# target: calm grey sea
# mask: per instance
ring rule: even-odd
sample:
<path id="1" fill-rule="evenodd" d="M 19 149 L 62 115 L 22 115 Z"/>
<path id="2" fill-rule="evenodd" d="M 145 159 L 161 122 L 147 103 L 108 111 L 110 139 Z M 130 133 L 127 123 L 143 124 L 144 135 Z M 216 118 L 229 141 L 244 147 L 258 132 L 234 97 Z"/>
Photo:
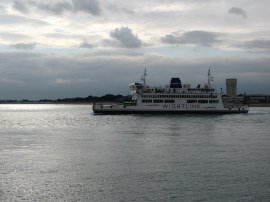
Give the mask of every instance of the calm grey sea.
<path id="1" fill-rule="evenodd" d="M 93 115 L 90 105 L 66 105 L 40 104 L 28 105 L 0 105 L 0 201 L 270 201 L 270 108 L 252 108 L 248 114 L 222 115 Z"/>

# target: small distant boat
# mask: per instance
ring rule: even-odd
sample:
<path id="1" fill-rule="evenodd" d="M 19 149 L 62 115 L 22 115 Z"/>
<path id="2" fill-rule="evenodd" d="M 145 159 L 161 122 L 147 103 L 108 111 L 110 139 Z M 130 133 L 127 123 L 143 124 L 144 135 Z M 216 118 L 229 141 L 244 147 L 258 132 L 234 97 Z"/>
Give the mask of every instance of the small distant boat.
<path id="1" fill-rule="evenodd" d="M 232 96 L 234 97 L 225 96 L 222 91 L 220 92 L 216 92 L 212 85 L 213 80 L 209 68 L 208 73 L 208 82 L 202 88 L 199 84 L 196 88 L 192 88 L 190 84 L 182 84 L 180 78 L 172 78 L 170 84 L 164 87 L 150 87 L 146 85 L 146 68 L 141 78 L 142 83 L 133 82 L 129 84 L 130 92 L 132 96 L 132 101 L 128 102 L 108 104 L 100 103 L 93 103 L 92 108 L 94 113 L 101 114 L 223 114 L 244 113 L 248 113 L 249 109 L 249 106 L 246 100 L 245 96 Z"/>

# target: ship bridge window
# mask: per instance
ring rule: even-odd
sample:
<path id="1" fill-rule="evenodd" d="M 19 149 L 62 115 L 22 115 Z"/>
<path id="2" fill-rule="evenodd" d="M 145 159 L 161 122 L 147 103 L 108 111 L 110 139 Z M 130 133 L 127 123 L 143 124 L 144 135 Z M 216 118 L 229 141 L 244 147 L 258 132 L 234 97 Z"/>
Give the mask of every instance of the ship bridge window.
<path id="1" fill-rule="evenodd" d="M 165 103 L 175 103 L 175 100 L 165 100 Z"/>
<path id="2" fill-rule="evenodd" d="M 142 103 L 152 103 L 152 100 L 150 99 L 142 99 Z"/>
<path id="3" fill-rule="evenodd" d="M 208 103 L 208 100 L 198 100 L 198 103 Z"/>
<path id="4" fill-rule="evenodd" d="M 197 100 L 187 100 L 187 103 L 197 103 Z"/>
<path id="5" fill-rule="evenodd" d="M 219 103 L 219 100 L 209 100 L 209 103 Z"/>
<path id="6" fill-rule="evenodd" d="M 141 96 L 143 97 L 141 98 L 151 98 L 150 95 L 145 94 Z"/>
<path id="7" fill-rule="evenodd" d="M 163 100 L 156 99 L 152 101 L 155 103 L 163 103 Z"/>

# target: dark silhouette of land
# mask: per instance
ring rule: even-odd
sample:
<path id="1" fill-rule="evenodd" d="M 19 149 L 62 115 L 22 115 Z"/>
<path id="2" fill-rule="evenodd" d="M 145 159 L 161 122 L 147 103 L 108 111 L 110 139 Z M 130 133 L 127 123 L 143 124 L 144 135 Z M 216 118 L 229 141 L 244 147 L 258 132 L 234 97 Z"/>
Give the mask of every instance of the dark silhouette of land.
<path id="1" fill-rule="evenodd" d="M 25 99 L 21 100 L 0 100 L 0 104 L 51 104 L 91 104 L 95 102 L 113 102 L 115 103 L 128 102 L 132 101 L 130 94 L 129 96 L 106 94 L 107 95 L 99 96 L 93 96 L 91 95 L 87 97 L 78 97 L 72 98 L 54 99 L 56 100 L 50 99 L 30 100 Z M 259 107 L 270 107 L 270 96 L 268 95 L 262 95 L 255 94 L 251 95 L 246 95 L 247 100 L 250 105 L 250 106 Z M 239 95 L 242 96 L 244 95 Z"/>
<path id="2" fill-rule="evenodd" d="M 68 98 L 58 99 L 52 100 L 54 99 L 49 99 L 31 100 L 26 99 L 20 100 L 0 100 L 0 103 L 5 104 L 3 103 L 10 104 L 15 104 L 26 103 L 24 104 L 31 103 L 37 103 L 35 104 L 42 103 L 46 103 L 73 104 L 90 104 L 94 102 L 118 102 L 131 101 L 131 96 L 115 95 L 110 94 L 106 94 L 106 95 L 98 97 L 99 96 L 94 96 L 82 97 Z"/>

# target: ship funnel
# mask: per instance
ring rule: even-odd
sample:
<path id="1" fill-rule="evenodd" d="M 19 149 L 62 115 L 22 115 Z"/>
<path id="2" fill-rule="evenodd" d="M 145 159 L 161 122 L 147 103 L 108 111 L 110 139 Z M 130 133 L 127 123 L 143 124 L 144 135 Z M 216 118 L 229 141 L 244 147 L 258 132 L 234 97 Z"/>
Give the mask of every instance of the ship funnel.
<path id="1" fill-rule="evenodd" d="M 180 78 L 171 78 L 170 87 L 171 88 L 182 88 L 182 86 Z"/>

